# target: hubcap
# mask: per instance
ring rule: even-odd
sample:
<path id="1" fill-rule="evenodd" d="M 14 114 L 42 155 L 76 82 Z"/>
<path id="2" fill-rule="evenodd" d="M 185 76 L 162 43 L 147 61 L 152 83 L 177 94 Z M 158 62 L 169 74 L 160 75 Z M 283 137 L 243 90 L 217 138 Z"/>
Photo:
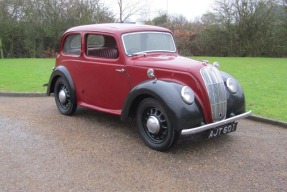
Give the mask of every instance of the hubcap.
<path id="1" fill-rule="evenodd" d="M 153 134 L 157 134 L 160 130 L 160 123 L 158 119 L 154 116 L 150 116 L 147 121 L 147 125 L 146 125 L 148 129 L 148 131 L 152 133 Z"/>
<path id="2" fill-rule="evenodd" d="M 67 99 L 66 94 L 64 90 L 61 90 L 58 95 L 59 95 L 59 99 L 61 103 L 65 103 L 66 101 L 66 97 Z"/>

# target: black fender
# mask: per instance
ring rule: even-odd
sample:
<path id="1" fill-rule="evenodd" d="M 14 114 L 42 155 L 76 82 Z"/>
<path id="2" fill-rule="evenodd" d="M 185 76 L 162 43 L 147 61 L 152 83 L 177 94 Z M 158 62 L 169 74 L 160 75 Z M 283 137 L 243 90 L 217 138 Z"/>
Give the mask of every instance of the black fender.
<path id="1" fill-rule="evenodd" d="M 138 85 L 131 90 L 128 96 L 122 109 L 121 119 L 125 120 L 129 117 L 135 117 L 139 103 L 144 99 L 149 98 L 154 98 L 162 104 L 166 111 L 169 119 L 172 125 L 176 131 L 181 131 L 182 129 L 186 129 L 200 125 L 204 120 L 203 114 L 200 106 L 196 99 L 191 105 L 186 104 L 183 100 L 181 96 L 181 90 L 183 86 L 177 83 L 159 80 L 149 80 L 151 81 L 146 81 Z"/>
<path id="2" fill-rule="evenodd" d="M 54 69 L 50 77 L 47 90 L 47 95 L 50 96 L 50 94 L 54 92 L 54 87 L 56 82 L 58 78 L 62 77 L 63 78 L 69 83 L 70 89 L 73 93 L 76 93 L 75 90 L 74 84 L 71 76 L 69 72 L 65 66 L 58 66 L 58 67 Z M 70 94 L 72 95 L 70 96 L 75 98 L 70 98 L 74 101 L 76 101 L 76 95 L 74 94 Z"/>
<path id="3" fill-rule="evenodd" d="M 241 114 L 245 112 L 245 97 L 244 92 L 241 86 L 237 80 L 229 74 L 221 71 L 221 74 L 223 79 L 225 83 L 226 88 L 227 104 L 227 118 L 231 117 L 232 116 Z M 233 78 L 237 83 L 237 93 L 233 94 L 229 92 L 226 85 L 226 80 L 229 78 Z"/>

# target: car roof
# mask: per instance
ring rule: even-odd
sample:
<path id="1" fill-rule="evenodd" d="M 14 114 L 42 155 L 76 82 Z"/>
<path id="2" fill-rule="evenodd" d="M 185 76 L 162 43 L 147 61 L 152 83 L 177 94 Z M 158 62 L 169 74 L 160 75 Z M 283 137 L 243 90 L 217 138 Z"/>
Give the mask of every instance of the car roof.
<path id="1" fill-rule="evenodd" d="M 122 34 L 131 32 L 148 31 L 159 31 L 172 33 L 167 29 L 166 28 L 148 25 L 133 24 L 127 23 L 107 23 L 105 24 L 96 24 L 84 25 L 73 27 L 67 30 L 65 33 L 72 32 L 101 32 L 112 33 L 121 35 Z"/>

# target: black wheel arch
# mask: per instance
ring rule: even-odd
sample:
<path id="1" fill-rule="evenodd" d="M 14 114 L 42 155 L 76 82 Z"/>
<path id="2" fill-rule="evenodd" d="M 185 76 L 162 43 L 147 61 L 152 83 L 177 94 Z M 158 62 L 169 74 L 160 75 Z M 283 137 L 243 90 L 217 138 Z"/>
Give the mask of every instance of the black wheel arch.
<path id="1" fill-rule="evenodd" d="M 142 83 L 133 88 L 126 99 L 125 103 L 122 109 L 121 119 L 125 120 L 129 117 L 135 117 L 136 112 L 138 106 L 141 101 L 147 98 L 153 98 L 160 102 L 165 109 L 170 120 L 172 125 L 176 131 L 193 127 L 200 125 L 203 121 L 204 117 L 200 106 L 196 99 L 194 103 L 190 105 L 186 104 L 181 97 L 181 90 L 183 86 L 181 84 L 169 81 L 157 80 L 158 81 L 150 80 Z"/>
<path id="2" fill-rule="evenodd" d="M 63 78 L 69 83 L 70 88 L 72 92 L 76 93 L 73 81 L 71 76 L 68 70 L 65 66 L 58 66 L 58 67 L 54 69 L 50 77 L 50 79 L 48 85 L 47 91 L 47 95 L 50 96 L 50 94 L 54 92 L 54 88 L 58 78 L 62 77 Z M 76 94 L 75 94 L 74 95 L 72 99 L 76 101 Z"/>

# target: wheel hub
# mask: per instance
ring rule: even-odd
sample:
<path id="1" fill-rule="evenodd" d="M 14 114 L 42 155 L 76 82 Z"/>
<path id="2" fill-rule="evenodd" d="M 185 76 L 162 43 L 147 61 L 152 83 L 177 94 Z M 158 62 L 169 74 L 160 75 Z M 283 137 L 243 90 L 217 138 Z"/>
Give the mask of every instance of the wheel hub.
<path id="1" fill-rule="evenodd" d="M 148 129 L 148 131 L 152 133 L 153 134 L 157 134 L 160 130 L 160 123 L 158 119 L 154 116 L 150 116 L 147 121 L 147 125 L 146 125 Z"/>
<path id="2" fill-rule="evenodd" d="M 66 101 L 67 95 L 66 97 L 66 92 L 63 90 L 61 90 L 58 95 L 59 97 L 59 99 L 61 103 L 65 103 Z"/>

